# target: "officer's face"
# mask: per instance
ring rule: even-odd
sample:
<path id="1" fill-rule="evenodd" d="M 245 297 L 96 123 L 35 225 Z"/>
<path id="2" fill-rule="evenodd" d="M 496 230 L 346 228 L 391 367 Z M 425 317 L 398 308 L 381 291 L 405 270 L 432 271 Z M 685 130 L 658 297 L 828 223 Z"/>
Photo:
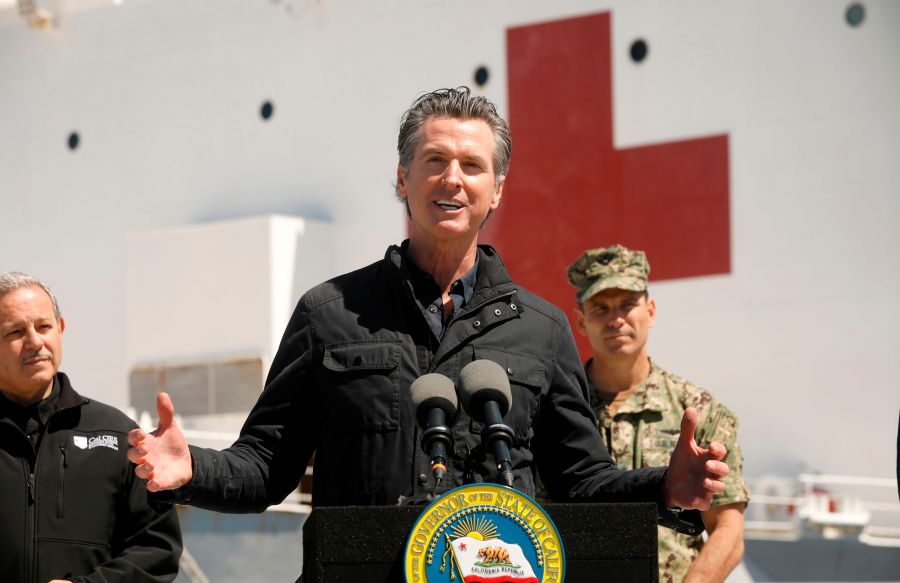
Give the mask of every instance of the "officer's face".
<path id="1" fill-rule="evenodd" d="M 62 318 L 57 320 L 51 299 L 43 289 L 35 286 L 15 290 L 0 296 L 0 392 L 9 399 L 22 404 L 36 403 L 49 395 L 54 377 L 61 361 L 61 337 L 65 324 Z"/>
<path id="2" fill-rule="evenodd" d="M 489 125 L 484 120 L 463 120 L 452 118 L 435 117 L 427 119 L 419 130 L 418 140 L 409 169 L 398 165 L 397 176 L 398 195 L 408 204 L 411 224 L 411 239 L 427 239 L 434 244 L 458 240 L 468 241 L 474 238 L 489 213 L 498 206 L 502 195 L 503 178 L 497 183 L 493 167 L 494 135 Z"/>
<path id="3" fill-rule="evenodd" d="M 602 291 L 585 301 L 581 309 L 575 309 L 576 324 L 579 331 L 588 337 L 596 359 L 613 358 L 639 355 L 645 351 L 650 329 L 655 321 L 655 302 L 644 293 L 618 289 L 608 289 Z"/>

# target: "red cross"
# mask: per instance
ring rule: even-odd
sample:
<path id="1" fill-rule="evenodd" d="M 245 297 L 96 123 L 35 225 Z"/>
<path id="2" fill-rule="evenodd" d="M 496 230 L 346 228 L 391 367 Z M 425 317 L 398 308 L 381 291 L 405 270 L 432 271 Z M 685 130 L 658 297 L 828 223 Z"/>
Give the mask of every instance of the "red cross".
<path id="1" fill-rule="evenodd" d="M 489 222 L 482 239 L 497 246 L 515 280 L 570 312 L 575 292 L 566 282 L 564 270 L 584 249 L 617 243 L 646 251 L 652 267 L 651 281 L 730 272 L 728 135 L 622 149 L 613 148 L 613 125 L 610 14 L 605 13 L 507 30 L 509 116 L 514 145 L 511 170 L 500 209 Z"/>

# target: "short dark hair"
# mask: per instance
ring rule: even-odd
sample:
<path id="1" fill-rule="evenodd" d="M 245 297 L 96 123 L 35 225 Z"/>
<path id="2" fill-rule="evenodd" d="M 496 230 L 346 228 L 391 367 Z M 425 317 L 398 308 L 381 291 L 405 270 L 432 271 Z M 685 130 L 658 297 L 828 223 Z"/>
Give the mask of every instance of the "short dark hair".
<path id="1" fill-rule="evenodd" d="M 492 129 L 495 145 L 493 159 L 496 184 L 508 171 L 512 147 L 510 131 L 507 123 L 497 112 L 495 105 L 484 96 L 473 96 L 469 87 L 461 86 L 455 89 L 440 89 L 420 96 L 402 116 L 397 145 L 400 165 L 408 170 L 417 144 L 419 129 L 428 118 L 443 117 L 458 119 L 476 119 L 485 121 Z"/>

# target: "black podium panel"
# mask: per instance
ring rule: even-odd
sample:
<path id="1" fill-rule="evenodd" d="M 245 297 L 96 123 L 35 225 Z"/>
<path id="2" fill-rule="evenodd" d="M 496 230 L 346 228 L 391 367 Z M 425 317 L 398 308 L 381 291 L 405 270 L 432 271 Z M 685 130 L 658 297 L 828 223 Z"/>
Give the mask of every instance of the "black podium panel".
<path id="1" fill-rule="evenodd" d="M 403 555 L 409 532 L 418 515 L 424 510 L 423 506 L 388 506 L 382 507 L 319 507 L 312 512 L 303 527 L 303 583 L 403 582 Z M 554 521 L 560 533 L 566 552 L 566 583 L 645 583 L 658 581 L 657 560 L 657 519 L 656 504 L 547 504 L 544 508 Z"/>

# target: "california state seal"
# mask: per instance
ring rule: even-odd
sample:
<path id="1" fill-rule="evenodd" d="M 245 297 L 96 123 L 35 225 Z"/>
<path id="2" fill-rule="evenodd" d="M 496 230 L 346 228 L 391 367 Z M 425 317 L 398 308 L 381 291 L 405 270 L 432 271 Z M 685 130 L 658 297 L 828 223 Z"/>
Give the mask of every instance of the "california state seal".
<path id="1" fill-rule="evenodd" d="M 411 530 L 404 555 L 405 579 L 407 583 L 495 583 L 499 582 L 528 583 L 562 583 L 565 573 L 564 549 L 558 531 L 549 516 L 533 499 L 513 489 L 493 484 L 470 484 L 449 491 L 431 503 L 420 515 Z"/>

